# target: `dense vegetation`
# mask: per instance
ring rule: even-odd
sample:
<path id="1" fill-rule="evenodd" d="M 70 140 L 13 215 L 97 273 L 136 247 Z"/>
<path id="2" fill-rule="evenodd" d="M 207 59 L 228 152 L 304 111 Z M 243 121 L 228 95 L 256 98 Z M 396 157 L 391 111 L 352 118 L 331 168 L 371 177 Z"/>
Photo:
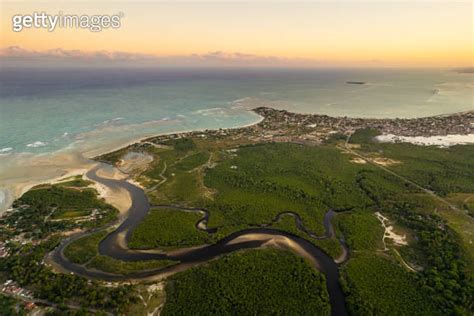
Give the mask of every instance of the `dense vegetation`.
<path id="1" fill-rule="evenodd" d="M 2 218 L 2 234 L 0 240 L 5 243 L 10 255 L 4 258 L 0 258 L 0 276 L 13 280 L 21 287 L 31 290 L 34 297 L 45 300 L 55 305 L 58 309 L 51 309 L 47 314 L 56 315 L 91 315 L 90 308 L 117 313 L 127 310 L 132 302 L 138 302 L 134 286 L 120 286 L 113 288 L 104 287 L 99 282 L 92 282 L 80 277 L 68 274 L 55 273 L 43 263 L 45 255 L 58 245 L 62 237 L 55 233 L 61 233 L 66 230 L 79 227 L 87 228 L 92 227 L 98 227 L 110 222 L 116 218 L 117 211 L 110 205 L 99 199 L 95 190 L 87 188 L 90 183 L 79 178 L 73 178 L 54 185 L 39 185 L 26 193 L 14 203 L 14 210 L 6 213 Z M 76 247 L 74 255 L 77 260 L 90 260 L 97 251 L 97 244 L 90 245 L 84 249 L 80 247 Z M 0 299 L 0 315 L 18 315 L 11 310 L 19 303 L 2 295 Z M 97 216 L 77 223 L 78 216 L 90 214 L 94 209 Z M 114 270 L 124 270 L 124 267 L 119 265 L 115 262 L 107 262 L 107 268 Z M 62 217 L 53 214 L 69 214 L 73 212 L 79 215 L 73 216 L 67 216 L 68 220 L 54 220 Z M 83 309 L 71 310 L 69 305 L 85 307 Z M 138 267 L 139 271 L 153 263 L 147 263 Z M 91 235 L 98 241 L 97 235 Z M 104 233 L 98 233 L 102 238 Z"/>
<path id="2" fill-rule="evenodd" d="M 385 157 L 404 162 L 390 167 L 390 168 L 414 182 L 443 196 L 449 193 L 460 192 L 474 192 L 474 150 L 474 146 L 468 146 L 460 145 L 447 148 L 441 148 L 433 146 L 420 146 L 404 143 L 398 143 L 392 144 L 371 142 L 369 138 L 355 137 L 360 140 L 361 151 L 374 155 L 381 154 Z M 354 142 L 354 137 L 351 137 L 351 142 Z"/>
<path id="3" fill-rule="evenodd" d="M 331 145 L 313 148 L 290 144 L 267 144 L 254 146 L 241 147 L 235 155 L 228 155 L 215 167 L 207 171 L 204 180 L 206 186 L 216 192 L 212 201 L 201 201 L 211 212 L 209 226 L 225 228 L 229 231 L 236 230 L 246 225 L 256 225 L 269 222 L 279 212 L 290 210 L 298 212 L 311 230 L 322 233 L 322 216 L 327 208 L 352 209 L 337 216 L 337 222 L 342 234 L 353 251 L 376 252 L 383 248 L 382 243 L 383 230 L 373 212 L 382 210 L 401 227 L 411 232 L 416 238 L 410 246 L 400 249 L 408 261 L 424 268 L 412 285 L 425 295 L 432 295 L 437 309 L 449 314 L 456 310 L 470 310 L 472 301 L 470 279 L 465 270 L 466 264 L 456 236 L 433 212 L 438 206 L 437 201 L 407 182 L 371 165 L 358 165 L 350 162 L 351 156 L 343 154 Z M 442 195 L 448 192 L 473 192 L 473 180 L 474 161 L 466 159 L 473 146 L 455 147 L 451 149 L 427 148 L 404 144 L 375 144 L 370 141 L 378 132 L 370 130 L 359 132 L 350 141 L 362 145 L 360 151 L 372 157 L 382 156 L 401 162 L 388 167 L 404 176 Z M 338 254 L 336 244 L 326 241 L 316 242 L 334 257 Z M 273 227 L 300 234 L 291 222 L 283 221 Z M 430 228 L 420 226 L 419 222 L 426 223 Z M 445 229 L 434 229 L 442 225 Z"/>
<path id="4" fill-rule="evenodd" d="M 419 239 L 416 250 L 423 255 L 425 268 L 418 278 L 423 290 L 430 294 L 431 300 L 439 306 L 444 313 L 460 312 L 467 313 L 468 310 L 474 310 L 474 283 L 472 277 L 467 274 L 465 269 L 466 263 L 461 251 L 459 238 L 454 232 L 442 219 L 435 215 L 421 215 L 411 211 L 407 208 L 402 207 L 396 210 L 396 215 L 399 221 L 416 232 Z"/>
<path id="5" fill-rule="evenodd" d="M 99 255 L 98 248 L 99 242 L 109 233 L 106 231 L 101 231 L 86 236 L 78 239 L 70 243 L 64 250 L 64 255 L 71 261 L 79 264 L 83 264 L 90 261 L 93 258 Z"/>
<path id="6" fill-rule="evenodd" d="M 349 311 L 352 315 L 445 315 L 439 311 L 437 311 L 426 292 L 419 291 L 417 282 L 413 274 L 407 272 L 394 261 L 383 257 L 379 255 L 357 254 L 342 269 L 343 288 L 346 293 L 346 300 Z"/>
<path id="7" fill-rule="evenodd" d="M 427 294 L 440 312 L 444 314 L 468 314 L 474 310 L 474 282 L 467 266 L 472 264 L 468 248 L 462 248 L 460 238 L 466 232 L 462 230 L 454 231 L 441 216 L 449 220 L 454 212 L 468 221 L 467 215 L 426 194 L 415 193 L 413 186 L 395 177 L 390 177 L 373 173 L 366 172 L 359 178 L 359 184 L 374 203 L 375 207 L 384 211 L 400 225 L 410 230 L 416 237 L 409 247 L 400 249 L 407 259 L 419 266 L 423 267 L 423 271 L 416 276 L 418 287 L 423 293 Z M 389 167 L 396 172 L 442 196 L 450 192 L 474 192 L 473 172 L 474 168 L 474 146 L 457 146 L 447 149 L 432 147 L 422 147 L 406 144 L 377 144 L 369 142 L 362 144 L 362 151 L 369 155 L 382 153 L 386 156 L 404 162 Z M 362 235 L 363 223 L 353 223 L 352 227 L 355 233 L 347 239 Z M 344 222 L 341 227 L 344 231 Z"/>
<path id="8" fill-rule="evenodd" d="M 219 227 L 217 236 L 247 227 L 268 223 L 280 212 L 291 210 L 297 212 L 303 219 L 305 226 L 319 234 L 323 233 L 322 218 L 327 209 L 348 210 L 336 216 L 337 227 L 352 251 L 376 254 L 383 250 L 382 237 L 384 231 L 374 213 L 382 210 L 399 228 L 413 236 L 409 246 L 399 247 L 390 260 L 378 261 L 378 265 L 396 266 L 396 258 L 400 260 L 400 256 L 422 270 L 409 283 L 422 295 L 433 297 L 433 303 L 437 310 L 446 313 L 472 310 L 472 280 L 467 272 L 466 249 L 461 249 L 457 233 L 462 235 L 465 228 L 454 231 L 434 212 L 446 206 L 408 182 L 370 164 L 357 164 L 351 161 L 352 155 L 343 153 L 333 145 L 345 140 L 343 136 L 332 139 L 326 146 L 308 147 L 292 144 L 270 144 L 241 147 L 231 152 L 213 152 L 214 157 L 218 156 L 217 165 L 208 168 L 204 175 L 204 183 L 199 180 L 203 175 L 191 172 L 180 173 L 179 168 L 174 168 L 182 161 L 196 161 L 191 168 L 197 168 L 197 157 L 202 156 L 199 162 L 204 163 L 210 147 L 193 146 L 185 151 L 169 150 L 157 154 L 163 159 L 158 170 L 162 170 L 164 161 L 170 162 L 166 173 L 171 179 L 159 188 L 166 193 L 167 199 L 158 193 L 157 200 L 178 204 L 205 207 L 211 212 L 209 227 Z M 386 166 L 402 176 L 443 196 L 453 192 L 474 193 L 474 158 L 473 146 L 458 146 L 448 149 L 422 147 L 406 144 L 378 144 L 371 141 L 378 133 L 373 130 L 361 130 L 351 137 L 350 142 L 355 150 L 371 158 L 391 158 L 395 163 Z M 335 239 L 312 241 L 335 258 L 341 250 Z M 272 226 L 302 236 L 289 217 Z M 351 300 L 352 310 L 360 310 L 359 300 Z M 176 225 L 184 232 L 192 227 L 191 221 L 186 225 Z M 439 214 L 448 220 L 451 213 L 445 211 Z M 206 190 L 212 192 L 212 198 L 204 199 Z M 470 203 L 460 206 L 469 211 Z M 408 282 L 399 285 L 402 292 Z M 384 256 L 391 256 L 392 252 L 384 252 Z M 350 289 L 352 283 L 348 282 L 346 289 Z M 354 266 L 365 261 L 355 261 Z M 407 299 L 402 295 L 399 300 Z M 151 241 L 153 233 L 149 232 Z"/>
<path id="9" fill-rule="evenodd" d="M 350 157 L 343 155 L 335 147 L 308 147 L 292 144 L 268 144 L 240 148 L 236 157 L 226 160 L 206 173 L 205 184 L 217 191 L 216 197 L 208 207 L 211 212 L 210 225 L 217 226 L 243 224 L 256 224 L 268 222 L 279 213 L 290 210 L 297 212 L 302 218 L 308 228 L 318 233 L 323 233 L 322 220 L 325 212 L 329 209 L 348 209 L 366 206 L 371 202 L 357 185 L 356 176 L 360 170 L 370 170 L 374 167 L 357 165 L 350 162 Z"/>
<path id="10" fill-rule="evenodd" d="M 26 311 L 22 308 L 17 309 L 16 306 L 19 302 L 16 300 L 7 296 L 0 294 L 0 315 L 5 316 L 22 316 L 27 315 Z"/>
<path id="11" fill-rule="evenodd" d="M 358 210 L 341 214 L 338 219 L 338 224 L 347 243 L 351 250 L 356 251 L 366 250 L 370 251 L 374 251 L 378 249 L 383 249 L 382 241 L 383 229 L 373 212 L 368 210 Z"/>
<path id="12" fill-rule="evenodd" d="M 168 142 L 167 144 L 173 146 L 176 151 L 181 152 L 187 152 L 196 148 L 196 145 L 192 138 L 178 138 L 180 139 L 173 140 Z"/>
<path id="13" fill-rule="evenodd" d="M 29 246 L 20 247 L 9 257 L 0 259 L 0 270 L 21 286 L 32 289 L 36 297 L 55 303 L 60 304 L 79 303 L 79 305 L 116 312 L 124 311 L 131 302 L 137 302 L 133 286 L 123 286 L 110 288 L 101 286 L 96 282 L 88 280 L 78 276 L 69 274 L 53 273 L 50 269 L 41 263 L 46 253 L 50 251 L 58 245 L 60 238 L 54 237 L 37 246 Z"/>
<path id="14" fill-rule="evenodd" d="M 210 238 L 208 233 L 200 230 L 196 229 L 195 225 L 198 220 L 202 218 L 202 214 L 195 212 L 187 212 L 174 209 L 154 209 L 149 212 L 146 217 L 137 227 L 132 234 L 129 243 L 129 247 L 146 249 L 148 248 L 171 247 L 181 247 L 199 245 L 209 242 Z"/>
<path id="15" fill-rule="evenodd" d="M 79 189 L 61 185 L 53 185 L 51 186 L 45 186 L 33 189 L 24 194 L 20 199 L 16 200 L 13 206 L 14 210 L 0 219 L 1 231 L 8 236 L 13 236 L 25 233 L 25 238 L 40 239 L 45 237 L 51 233 L 79 227 L 98 227 L 112 221 L 117 216 L 117 210 L 103 201 L 97 198 L 97 193 L 94 189 L 84 188 Z M 74 217 L 89 215 L 95 209 L 97 213 L 94 221 L 78 222 L 74 221 Z M 52 220 L 54 219 L 64 219 L 62 220 Z"/>
<path id="16" fill-rule="evenodd" d="M 471 239 L 474 184 L 474 146 L 457 146 L 446 149 L 400 144 L 379 144 L 372 141 L 377 132 L 373 130 L 360 130 L 351 137 L 349 147 L 370 159 L 389 158 L 396 163 L 384 165 L 402 177 L 397 177 L 372 163 L 359 164 L 352 161 L 354 155 L 340 147 L 347 139 L 342 135 L 336 135 L 323 146 L 313 147 L 285 143 L 242 146 L 236 149 L 236 143 L 219 148 L 218 142 L 187 138 L 171 140 L 159 147 L 150 146 L 145 149 L 156 158 L 138 178 L 148 188 L 155 188 L 149 194 L 151 203 L 200 207 L 210 210 L 209 227 L 218 229 L 214 235 L 194 228 L 201 214 L 168 209 L 153 209 L 132 234 L 130 246 L 135 248 L 186 247 L 212 242 L 237 230 L 271 223 L 278 213 L 291 210 L 299 213 L 306 227 L 317 234 L 323 234 L 323 216 L 329 208 L 340 212 L 333 220 L 338 236 L 345 239 L 351 251 L 351 259 L 342 269 L 341 275 L 349 311 L 355 315 L 469 315 L 474 311 L 473 252 Z M 233 254 L 207 264 L 176 275 L 167 286 L 168 298 L 164 310 L 165 315 L 182 314 L 236 313 L 245 314 L 328 314 L 329 310 L 323 277 L 302 260 L 282 251 L 265 250 Z M 101 226 L 115 217 L 116 210 L 99 200 L 87 182 L 80 179 L 73 179 L 59 184 L 36 187 L 14 203 L 18 210 L 1 219 L 3 239 L 23 233 L 25 238 L 46 239 L 53 233 L 73 228 Z M 56 243 L 52 241 L 36 247 L 28 245 L 17 249 L 14 255 L 1 261 L 1 270 L 22 285 L 32 288 L 38 296 L 59 303 L 91 301 L 93 307 L 115 312 L 123 311 L 126 303 L 134 301 L 134 287 L 126 294 L 121 286 L 118 290 L 104 289 L 95 283 L 85 284 L 85 280 L 74 276 L 55 274 L 37 262 Z M 87 267 L 124 275 L 136 271 L 159 268 L 174 263 L 166 261 L 125 262 L 98 255 L 97 246 L 107 232 L 103 231 L 75 241 L 67 247 L 65 253 L 68 258 Z M 316 240 L 297 229 L 293 218 L 286 216 L 271 226 L 309 239 L 336 259 L 341 252 L 337 238 Z M 382 243 L 383 229 L 375 215 L 376 210 L 382 212 L 398 230 L 405 232 L 410 238 L 408 247 L 388 244 L 390 250 L 385 251 Z M 90 214 L 96 208 L 102 216 L 96 222 L 75 223 L 69 220 Z M 456 208 L 403 179 L 403 177 L 454 203 Z M 110 154 L 110 161 L 118 161 L 126 150 Z M 86 294 L 86 288 L 97 293 Z"/>
<path id="17" fill-rule="evenodd" d="M 330 310 L 324 277 L 302 259 L 288 252 L 267 250 L 241 252 L 228 255 L 216 261 L 211 262 L 204 266 L 194 268 L 176 275 L 168 283 L 166 289 L 167 294 L 166 303 L 163 310 L 163 315 L 330 315 Z"/>

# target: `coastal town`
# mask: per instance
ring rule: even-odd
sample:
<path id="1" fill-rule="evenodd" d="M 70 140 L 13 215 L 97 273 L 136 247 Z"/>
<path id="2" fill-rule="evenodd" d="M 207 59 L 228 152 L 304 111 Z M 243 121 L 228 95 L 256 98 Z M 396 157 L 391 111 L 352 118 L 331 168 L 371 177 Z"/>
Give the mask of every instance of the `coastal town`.
<path id="1" fill-rule="evenodd" d="M 152 144 L 159 144 L 171 139 L 186 137 L 197 137 L 218 139 L 223 138 L 228 138 L 239 141 L 239 143 L 276 142 L 291 142 L 309 145 L 317 145 L 327 140 L 329 136 L 336 134 L 347 137 L 359 129 L 373 129 L 382 134 L 389 134 L 404 137 L 411 137 L 420 136 L 424 137 L 452 135 L 468 135 L 474 133 L 474 111 L 463 112 L 447 115 L 408 119 L 381 119 L 338 117 L 333 117 L 325 115 L 294 113 L 284 110 L 280 110 L 267 107 L 260 107 L 252 110 L 263 118 L 255 125 L 239 128 L 198 131 L 161 135 L 147 139 L 133 146 L 146 146 Z"/>

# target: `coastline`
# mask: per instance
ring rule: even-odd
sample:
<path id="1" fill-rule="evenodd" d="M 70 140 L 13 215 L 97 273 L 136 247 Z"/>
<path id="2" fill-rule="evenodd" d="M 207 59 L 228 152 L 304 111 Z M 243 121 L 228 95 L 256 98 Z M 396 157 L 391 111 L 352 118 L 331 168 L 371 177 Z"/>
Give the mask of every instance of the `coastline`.
<path id="1" fill-rule="evenodd" d="M 97 164 L 91 161 L 91 166 L 85 169 L 83 165 L 78 166 L 75 168 L 69 168 L 64 172 L 60 175 L 56 175 L 48 178 L 42 178 L 42 180 L 36 180 L 24 181 L 13 184 L 8 187 L 1 188 L 2 192 L 5 196 L 3 201 L 0 201 L 3 204 L 0 204 L 0 217 L 7 210 L 12 206 L 13 202 L 27 192 L 32 188 L 38 185 L 45 183 L 57 183 L 63 179 L 68 178 L 79 175 L 83 175 Z"/>
<path id="2" fill-rule="evenodd" d="M 58 170 L 53 170 L 50 177 L 41 176 L 36 179 L 23 180 L 0 187 L 0 193 L 4 194 L 3 202 L 0 198 L 0 216 L 9 209 L 14 201 L 19 198 L 33 187 L 45 183 L 51 183 L 56 182 L 64 178 L 85 174 L 92 169 L 97 166 L 98 162 L 94 160 L 96 157 L 126 148 L 130 146 L 147 140 L 154 137 L 178 134 L 184 134 L 194 132 L 204 132 L 209 129 L 199 129 L 195 130 L 187 130 L 155 134 L 142 136 L 126 142 L 123 142 L 110 148 L 104 149 L 99 148 L 87 151 L 78 155 L 82 156 L 75 162 L 67 166 L 58 165 Z M 249 110 L 257 115 L 258 119 L 252 123 L 226 128 L 222 128 L 219 130 L 229 130 L 250 127 L 258 124 L 264 120 L 263 116 L 259 115 L 251 110 Z M 40 154 L 39 157 L 44 157 L 48 160 L 50 167 L 55 161 L 46 158 L 55 153 L 49 153 L 47 154 Z M 61 159 L 61 155 L 59 155 L 58 159 Z"/>
<path id="3" fill-rule="evenodd" d="M 474 111 L 467 111 L 416 118 L 417 119 L 380 119 L 337 117 L 333 117 L 325 115 L 296 113 L 265 107 L 258 107 L 260 108 L 246 109 L 257 115 L 258 119 L 251 123 L 226 128 L 186 130 L 154 134 L 143 136 L 106 148 L 97 148 L 73 155 L 75 153 L 67 154 L 63 153 L 64 157 L 59 156 L 48 160 L 47 164 L 35 163 L 25 167 L 33 169 L 38 166 L 44 169 L 51 168 L 50 176 L 44 174 L 35 179 L 30 177 L 16 182 L 5 185 L 2 188 L 5 196 L 3 203 L 0 199 L 0 215 L 11 206 L 14 200 L 20 197 L 32 187 L 39 184 L 55 181 L 68 176 L 77 175 L 82 175 L 94 167 L 97 163 L 96 159 L 109 153 L 124 149 L 132 145 L 150 141 L 155 138 L 170 136 L 180 136 L 195 133 L 202 133 L 206 132 L 213 133 L 217 132 L 222 133 L 233 132 L 237 133 L 246 129 L 264 132 L 268 129 L 267 125 L 269 122 L 272 129 L 271 122 L 276 119 L 270 116 L 275 114 L 278 120 L 290 116 L 290 122 L 282 121 L 278 127 L 280 128 L 286 124 L 294 124 L 299 125 L 299 118 L 303 121 L 309 118 L 314 118 L 320 120 L 327 120 L 331 122 L 328 126 L 332 124 L 339 125 L 346 122 L 355 122 L 355 124 L 363 124 L 369 122 L 400 122 L 427 121 L 432 120 L 441 121 L 455 117 L 469 116 Z M 287 137 L 283 139 L 274 138 L 273 141 L 281 141 L 314 142 L 314 139 L 309 139 L 296 140 Z M 350 127 L 342 130 L 343 134 L 351 133 L 354 130 Z M 456 136 L 466 135 L 466 133 L 462 134 L 449 134 L 447 135 Z M 403 136 L 396 135 L 397 139 L 403 139 Z M 46 158 L 52 154 L 44 154 Z M 382 132 L 382 135 L 391 134 Z M 333 131 L 325 131 L 330 134 Z M 268 111 L 272 115 L 267 115 Z M 428 135 L 428 137 L 438 137 L 432 136 Z M 474 127 L 474 123 L 470 125 Z M 316 123 L 314 127 L 318 127 Z"/>
<path id="4" fill-rule="evenodd" d="M 169 132 L 162 133 L 144 136 L 142 136 L 136 139 L 114 147 L 113 149 L 102 150 L 98 149 L 89 151 L 83 154 L 87 159 L 93 160 L 98 157 L 104 155 L 120 150 L 124 149 L 132 145 L 146 141 L 150 140 L 149 139 L 161 136 L 179 135 L 197 132 L 205 132 L 211 129 L 191 129 L 189 130 L 185 130 Z M 266 118 L 254 112 L 259 117 L 257 121 L 239 126 L 230 127 L 224 128 L 219 128 L 218 130 L 226 131 L 244 128 L 251 127 L 257 125 L 262 122 Z M 254 110 L 248 110 L 252 112 Z"/>
<path id="5" fill-rule="evenodd" d="M 141 137 L 133 141 L 127 142 L 126 144 L 114 147 L 112 150 L 98 151 L 98 152 L 88 156 L 89 159 L 95 159 L 99 157 L 125 148 L 135 144 L 150 140 L 157 137 L 170 136 L 180 136 L 192 133 L 196 133 L 210 131 L 230 131 L 242 129 L 250 127 L 254 127 L 265 121 L 267 117 L 258 112 L 258 109 L 269 109 L 275 111 L 283 111 L 298 116 L 313 116 L 326 117 L 338 120 L 348 120 L 346 119 L 361 121 L 389 121 L 408 120 L 437 119 L 437 118 L 441 119 L 456 116 L 461 116 L 473 113 L 473 111 L 465 111 L 433 115 L 407 119 L 399 118 L 351 117 L 341 116 L 331 116 L 313 113 L 293 112 L 282 109 L 270 107 L 259 107 L 246 110 L 255 113 L 260 118 L 255 122 L 239 126 L 215 129 L 195 129 L 172 132 L 168 132 Z M 461 136 L 466 134 L 447 134 L 453 136 Z M 402 138 L 405 136 L 392 135 L 396 137 Z M 427 137 L 435 137 L 439 135 L 429 136 Z M 466 143 L 460 142 L 461 145 Z M 470 124 L 474 126 L 474 122 Z M 445 136 L 444 134 L 439 136 Z"/>

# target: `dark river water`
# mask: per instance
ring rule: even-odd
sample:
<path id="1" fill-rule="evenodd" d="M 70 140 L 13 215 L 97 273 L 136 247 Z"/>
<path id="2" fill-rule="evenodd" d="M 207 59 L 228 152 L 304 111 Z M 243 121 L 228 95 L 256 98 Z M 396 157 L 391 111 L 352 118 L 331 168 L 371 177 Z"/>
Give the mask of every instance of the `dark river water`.
<path id="1" fill-rule="evenodd" d="M 88 269 L 83 266 L 71 262 L 62 254 L 65 248 L 69 243 L 97 230 L 90 231 L 85 233 L 78 234 L 64 240 L 61 244 L 51 255 L 52 260 L 64 270 L 89 278 L 107 281 L 120 281 L 125 280 L 138 281 L 152 278 L 156 279 L 161 276 L 165 277 L 205 262 L 227 253 L 244 249 L 258 248 L 273 238 L 279 238 L 284 237 L 300 248 L 316 262 L 315 268 L 325 275 L 327 288 L 330 299 L 332 315 L 347 315 L 345 304 L 345 298 L 339 283 L 339 273 L 338 266 L 331 257 L 308 240 L 283 231 L 267 227 L 251 228 L 235 232 L 213 244 L 195 248 L 185 249 L 168 254 L 159 252 L 132 250 L 127 247 L 127 241 L 134 228 L 142 221 L 150 209 L 150 205 L 144 191 L 140 188 L 124 180 L 115 180 L 97 176 L 97 168 L 88 172 L 87 177 L 97 182 L 113 189 L 121 188 L 128 191 L 132 199 L 132 204 L 125 218 L 118 227 L 99 243 L 99 254 L 125 261 L 152 260 L 166 259 L 177 261 L 177 264 L 159 269 L 136 272 L 125 276 L 112 274 L 92 269 Z M 324 219 L 324 224 L 326 231 L 325 236 L 314 238 L 325 238 L 333 236 L 334 232 L 331 223 L 331 218 L 335 213 L 329 210 Z M 298 229 L 306 231 L 297 213 L 286 212 L 295 217 Z M 196 209 L 198 211 L 203 211 L 206 222 L 208 214 L 204 211 Z M 283 213 L 276 216 L 276 222 Z M 260 238 L 254 237 L 259 234 Z"/>

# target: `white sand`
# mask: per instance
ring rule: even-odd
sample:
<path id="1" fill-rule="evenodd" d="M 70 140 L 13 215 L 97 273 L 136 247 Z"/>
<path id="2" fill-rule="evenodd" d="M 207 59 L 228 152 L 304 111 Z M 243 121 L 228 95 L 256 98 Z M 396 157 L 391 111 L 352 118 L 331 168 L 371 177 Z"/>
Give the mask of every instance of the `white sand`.
<path id="1" fill-rule="evenodd" d="M 99 197 L 104 198 L 105 201 L 113 206 L 118 209 L 121 215 L 124 215 L 128 211 L 132 204 L 132 200 L 130 195 L 127 190 L 121 189 L 112 189 L 99 183 L 94 182 L 91 180 L 93 183 L 92 187 L 96 189 L 99 194 Z M 114 168 L 112 172 L 105 172 L 101 168 L 97 173 L 101 176 L 105 178 L 118 179 L 123 179 L 123 174 L 119 171 Z M 85 175 L 84 177 L 85 179 L 90 180 Z"/>
<path id="2" fill-rule="evenodd" d="M 396 143 L 400 142 L 411 143 L 417 145 L 430 145 L 442 147 L 447 147 L 451 146 L 456 145 L 474 144 L 474 134 L 460 135 L 431 136 L 427 137 L 419 136 L 415 137 L 403 136 L 399 136 L 391 134 L 386 134 L 384 135 L 380 135 L 376 137 L 376 140 L 380 142 L 387 142 Z"/>
<path id="3" fill-rule="evenodd" d="M 232 240 L 228 244 L 230 245 L 242 242 L 259 240 L 264 241 L 263 247 L 271 247 L 288 250 L 292 251 L 297 254 L 304 258 L 308 259 L 312 264 L 318 268 L 320 268 L 318 262 L 304 249 L 296 243 L 287 237 L 262 233 L 255 233 L 238 237 Z"/>
<path id="4" fill-rule="evenodd" d="M 385 230 L 384 231 L 384 235 L 382 239 L 384 246 L 384 250 L 389 250 L 386 246 L 385 240 L 387 239 L 391 239 L 395 244 L 400 245 L 408 245 L 405 235 L 399 235 L 393 231 L 393 226 L 389 225 L 389 219 L 384 216 L 379 212 L 376 212 L 375 214 L 381 223 Z"/>
<path id="5" fill-rule="evenodd" d="M 352 159 L 351 158 L 351 162 L 357 164 L 366 164 L 367 162 L 367 161 L 361 158 L 357 157 L 356 157 Z"/>

